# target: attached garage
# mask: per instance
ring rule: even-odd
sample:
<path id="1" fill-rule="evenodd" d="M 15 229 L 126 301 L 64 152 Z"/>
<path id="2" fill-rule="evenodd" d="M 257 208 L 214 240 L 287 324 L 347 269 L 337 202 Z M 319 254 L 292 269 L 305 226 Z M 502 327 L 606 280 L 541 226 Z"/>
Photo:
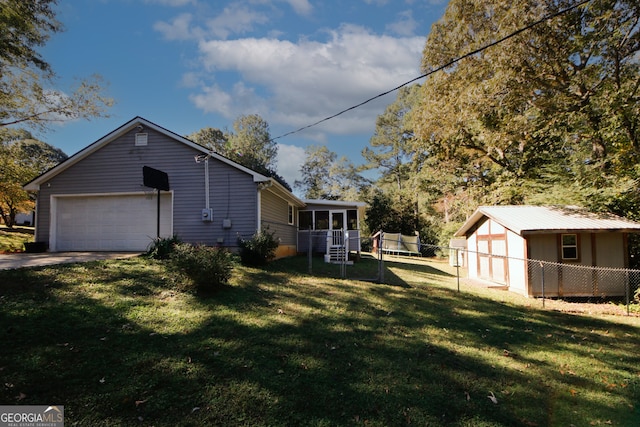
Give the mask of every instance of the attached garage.
<path id="1" fill-rule="evenodd" d="M 157 225 L 158 207 L 157 191 L 148 193 L 87 195 L 63 195 L 53 196 L 51 200 L 52 217 L 50 235 L 50 250 L 55 251 L 145 251 L 158 233 Z M 160 206 L 160 237 L 172 236 L 172 193 L 161 193 Z"/>

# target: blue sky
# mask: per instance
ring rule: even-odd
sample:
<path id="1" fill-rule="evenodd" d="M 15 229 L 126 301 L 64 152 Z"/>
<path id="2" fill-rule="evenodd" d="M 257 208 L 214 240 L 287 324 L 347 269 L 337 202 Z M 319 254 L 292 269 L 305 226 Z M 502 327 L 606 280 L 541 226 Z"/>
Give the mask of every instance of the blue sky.
<path id="1" fill-rule="evenodd" d="M 447 0 L 343 0 L 339 1 L 289 0 L 248 0 L 228 1 L 184 0 L 60 0 L 56 14 L 65 27 L 65 32 L 54 35 L 41 52 L 59 76 L 58 88 L 64 90 L 72 85 L 75 79 L 100 74 L 106 83 L 108 93 L 116 102 L 108 118 L 54 125 L 51 131 L 37 137 L 71 155 L 134 117 L 141 116 L 181 135 L 186 135 L 205 127 L 231 129 L 234 120 L 241 115 L 258 114 L 269 123 L 271 136 L 276 137 L 322 119 L 395 87 L 420 75 L 421 53 L 432 23 L 442 17 Z M 376 118 L 396 96 L 396 92 L 320 125 L 277 140 L 279 146 L 278 171 L 292 186 L 304 157 L 304 148 L 310 145 L 325 145 L 339 156 L 346 156 L 355 164 L 364 163 L 360 153 L 374 132 Z"/>

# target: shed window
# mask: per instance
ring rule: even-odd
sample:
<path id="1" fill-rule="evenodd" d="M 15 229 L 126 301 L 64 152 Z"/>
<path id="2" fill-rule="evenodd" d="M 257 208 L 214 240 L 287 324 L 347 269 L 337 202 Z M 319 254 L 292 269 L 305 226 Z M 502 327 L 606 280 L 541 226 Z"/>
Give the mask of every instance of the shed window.
<path id="1" fill-rule="evenodd" d="M 564 234 L 561 236 L 562 242 L 562 259 L 569 260 L 578 260 L 578 239 L 576 234 Z"/>

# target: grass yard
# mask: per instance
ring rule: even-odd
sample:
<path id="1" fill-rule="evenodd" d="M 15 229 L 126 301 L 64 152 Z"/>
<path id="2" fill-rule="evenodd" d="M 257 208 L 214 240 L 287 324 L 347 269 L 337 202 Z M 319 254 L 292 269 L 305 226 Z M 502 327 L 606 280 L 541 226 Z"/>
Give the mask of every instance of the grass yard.
<path id="1" fill-rule="evenodd" d="M 0 226 L 0 253 L 20 252 L 24 251 L 24 242 L 33 242 L 34 238 L 33 228 L 27 227 L 14 227 L 12 230 L 4 226 Z"/>
<path id="2" fill-rule="evenodd" d="M 212 295 L 195 295 L 175 291 L 180 279 L 160 262 L 142 257 L 0 272 L 1 404 L 64 404 L 66 425 L 95 426 L 406 426 L 640 426 L 640 317 L 565 312 L 507 292 L 461 284 L 459 293 L 454 273 L 446 262 L 395 258 L 385 264 L 386 285 L 351 279 L 338 279 L 339 269 L 314 260 L 314 274 L 307 274 L 307 259 L 301 257 L 276 261 L 264 270 L 236 267 L 230 286 Z M 364 259 L 346 271 L 349 277 L 372 277 L 377 268 L 373 259 Z"/>

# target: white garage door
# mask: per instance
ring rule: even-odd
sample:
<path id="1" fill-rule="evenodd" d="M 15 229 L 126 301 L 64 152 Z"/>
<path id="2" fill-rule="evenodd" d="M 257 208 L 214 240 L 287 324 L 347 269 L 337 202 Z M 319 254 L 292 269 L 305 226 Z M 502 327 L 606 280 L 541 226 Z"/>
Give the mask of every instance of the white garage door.
<path id="1" fill-rule="evenodd" d="M 53 204 L 55 226 L 51 238 L 52 250 L 59 251 L 144 251 L 157 235 L 157 193 L 144 195 L 93 196 L 73 197 L 56 197 Z M 167 237 L 172 235 L 172 199 L 170 193 L 163 193 L 161 198 L 160 237 Z"/>

